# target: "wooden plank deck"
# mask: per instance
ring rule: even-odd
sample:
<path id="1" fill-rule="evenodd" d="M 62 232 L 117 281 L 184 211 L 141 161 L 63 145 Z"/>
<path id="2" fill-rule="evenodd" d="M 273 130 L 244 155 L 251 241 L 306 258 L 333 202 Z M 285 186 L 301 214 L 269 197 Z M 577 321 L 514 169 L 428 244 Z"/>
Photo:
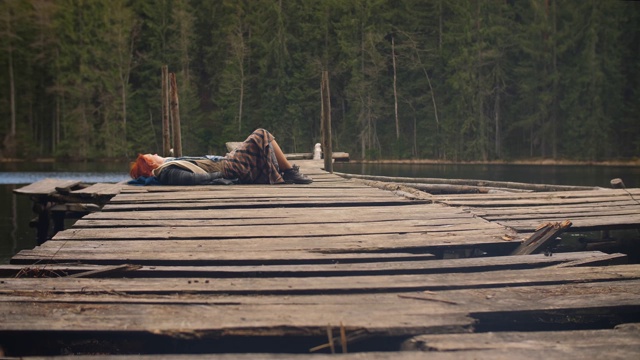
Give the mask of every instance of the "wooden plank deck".
<path id="1" fill-rule="evenodd" d="M 578 231 L 639 228 L 640 220 L 640 189 L 602 189 L 604 190 L 567 191 L 536 193 L 490 194 L 464 195 L 446 195 L 434 197 L 434 201 L 451 206 L 461 207 L 476 215 L 488 220 L 511 228 L 519 232 L 532 232 L 539 224 L 551 221 L 557 222 L 568 219 L 572 221 L 572 229 Z"/>
<path id="2" fill-rule="evenodd" d="M 637 358 L 640 352 L 638 327 L 624 323 L 640 323 L 640 264 L 628 264 L 628 255 L 585 252 L 508 256 L 533 229 L 498 220 L 480 211 L 493 210 L 491 197 L 456 196 L 406 197 L 322 172 L 317 161 L 300 162 L 303 171 L 317 180 L 311 185 L 255 186 L 145 187 L 125 186 L 101 211 L 88 215 L 44 244 L 16 255 L 10 265 L 0 266 L 0 348 L 6 356 L 31 356 L 85 354 L 87 359 L 111 359 L 112 355 L 137 354 L 122 358 L 198 359 L 203 358 L 236 359 L 317 359 L 325 356 L 310 353 L 311 348 L 327 354 L 331 341 L 337 352 L 349 351 L 338 358 L 406 359 L 527 358 L 544 356 L 553 360 L 602 354 L 612 358 Z M 495 198 L 507 215 L 508 207 L 525 214 L 516 221 L 563 220 L 542 212 L 524 213 L 534 200 L 564 209 L 566 199 L 609 199 L 610 208 L 629 201 L 612 189 L 610 194 L 552 194 L 552 199 L 530 194 Z M 616 211 L 635 215 L 627 203 Z M 603 219 L 597 225 L 613 228 L 627 224 L 607 224 Z M 594 224 L 602 213 L 592 212 L 589 220 Z"/>

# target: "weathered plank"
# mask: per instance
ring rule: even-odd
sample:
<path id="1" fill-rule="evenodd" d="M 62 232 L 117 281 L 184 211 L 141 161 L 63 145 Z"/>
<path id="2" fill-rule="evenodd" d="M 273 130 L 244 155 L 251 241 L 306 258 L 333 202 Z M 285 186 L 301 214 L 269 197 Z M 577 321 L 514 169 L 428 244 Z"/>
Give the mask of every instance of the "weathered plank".
<path id="1" fill-rule="evenodd" d="M 405 342 L 405 349 L 409 349 L 433 352 L 504 350 L 503 351 L 523 349 L 537 351 L 542 349 L 553 350 L 571 351 L 581 349 L 606 349 L 608 359 L 616 353 L 616 348 L 621 347 L 635 351 L 635 355 L 640 354 L 640 328 L 636 323 L 635 326 L 623 325 L 615 329 L 533 332 L 495 332 L 464 334 L 440 334 L 426 335 L 415 337 Z"/>
<path id="2" fill-rule="evenodd" d="M 95 291 L 91 289 L 71 294 L 58 292 L 16 292 L 0 298 L 0 330 L 41 331 L 143 331 L 170 336 L 203 336 L 208 332 L 219 336 L 322 335 L 328 324 L 338 325 L 342 322 L 349 332 L 363 330 L 384 335 L 468 332 L 472 324 L 500 317 L 527 315 L 533 317 L 555 314 L 557 323 L 567 322 L 567 315 L 589 314 L 608 309 L 610 314 L 620 316 L 633 310 L 636 317 L 640 304 L 640 280 L 605 282 L 507 288 L 503 287 L 386 294 L 368 294 L 297 296 L 293 299 L 289 296 L 278 295 L 268 296 L 255 295 L 247 296 L 206 294 L 194 292 L 162 295 L 150 294 L 133 296 L 105 288 Z M 44 314 L 57 314 L 55 322 Z"/>
<path id="3" fill-rule="evenodd" d="M 349 207 L 281 208 L 276 211 L 258 211 L 254 209 L 234 209 L 230 211 L 226 209 L 216 209 L 182 210 L 178 212 L 170 210 L 123 211 L 119 212 L 102 212 L 90 214 L 84 217 L 83 220 L 148 220 L 175 220 L 187 219 L 192 220 L 206 219 L 217 220 L 225 220 L 240 219 L 246 223 L 250 224 L 255 221 L 264 221 L 261 219 L 272 219 L 279 221 L 285 221 L 289 223 L 312 222 L 319 222 L 319 220 L 334 221 L 344 219 L 348 221 L 402 220 L 423 220 L 457 218 L 471 218 L 475 216 L 459 208 L 447 207 L 437 204 L 408 204 L 399 206 L 362 206 L 357 208 L 358 212 Z"/>
<path id="4" fill-rule="evenodd" d="M 96 183 L 85 188 L 77 190 L 72 191 L 71 194 L 78 196 L 97 197 L 109 197 L 114 196 L 120 193 L 121 189 L 124 185 L 123 183 Z"/>
<path id="5" fill-rule="evenodd" d="M 293 335 L 316 336 L 326 334 L 327 324 L 344 324 L 348 332 L 366 330 L 368 334 L 403 335 L 424 333 L 467 332 L 474 321 L 466 316 L 458 314 L 432 314 L 432 308 L 424 306 L 413 307 L 414 312 L 408 313 L 402 303 L 383 303 L 372 301 L 366 304 L 368 311 L 361 311 L 364 304 L 332 303 L 296 304 L 290 301 L 288 303 L 239 306 L 235 304 L 170 304 L 66 303 L 0 302 L 0 331 L 90 331 L 131 332 L 142 331 L 169 337 L 232 336 L 282 336 Z M 56 314 L 55 320 L 50 317 L 52 313 Z"/>
<path id="6" fill-rule="evenodd" d="M 323 263 L 325 264 L 381 261 L 404 261 L 434 259 L 434 255 L 428 253 L 416 254 L 411 254 L 399 252 L 375 253 L 370 252 L 350 253 L 341 253 L 302 251 L 295 250 L 274 252 L 256 251 L 238 251 L 223 253 L 204 253 L 202 249 L 188 249 L 173 251 L 154 252 L 130 250 L 129 249 L 108 251 L 103 249 L 98 253 L 91 253 L 88 249 L 57 251 L 33 250 L 23 250 L 11 259 L 11 264 L 21 264 L 73 262 L 78 261 L 89 264 L 116 264 L 129 263 L 134 264 L 157 265 L 175 264 L 196 266 L 209 265 L 227 265 L 231 264 L 242 265 L 277 264 Z"/>
<path id="7" fill-rule="evenodd" d="M 427 233 L 488 230 L 496 235 L 510 233 L 502 226 L 482 221 L 470 221 L 466 219 L 451 219 L 442 224 L 417 220 L 350 223 L 342 223 L 338 226 L 321 226 L 317 224 L 280 224 L 274 223 L 267 225 L 234 225 L 218 226 L 211 222 L 196 227 L 176 225 L 169 227 L 150 227 L 133 232 L 131 228 L 106 229 L 94 228 L 87 228 L 71 229 L 60 232 L 53 238 L 57 240 L 96 239 L 130 239 L 134 238 L 139 240 L 152 239 L 221 239 L 238 238 L 301 237 L 337 236 L 379 234 L 402 234 L 413 233 L 418 235 Z"/>
<path id="8" fill-rule="evenodd" d="M 323 198 L 341 196 L 345 195 L 344 189 L 323 188 L 293 187 L 289 188 L 284 192 L 276 186 L 258 188 L 248 187 L 244 188 L 240 186 L 228 187 L 219 186 L 205 191 L 181 191 L 154 193 L 147 192 L 143 193 L 122 194 L 113 198 L 110 202 L 117 203 L 159 201 L 181 201 L 185 200 L 194 201 L 194 199 L 203 200 L 213 200 L 246 198 L 271 199 L 275 197 L 280 198 L 310 198 L 314 197 Z M 391 192 L 364 186 L 359 188 L 355 188 L 349 191 L 349 196 L 364 196 L 386 198 L 394 198 L 395 196 Z"/>
<path id="9" fill-rule="evenodd" d="M 435 201 L 452 206 L 486 207 L 505 207 L 509 206 L 514 207 L 533 206 L 564 205 L 595 205 L 600 204 L 612 206 L 620 205 L 621 206 L 633 204 L 635 201 L 628 197 L 617 197 L 605 198 L 601 197 L 581 198 L 569 198 L 569 199 L 550 197 L 546 199 L 537 199 L 503 200 L 485 200 L 481 199 L 475 200 L 465 200 L 439 201 Z"/>
<path id="10" fill-rule="evenodd" d="M 383 275 L 402 274 L 419 274 L 453 272 L 466 272 L 493 271 L 503 269 L 533 268 L 551 266 L 587 266 L 593 264 L 601 265 L 626 263 L 627 258 L 626 254 L 607 254 L 600 252 L 577 252 L 575 253 L 558 253 L 553 256 L 536 255 L 526 256 L 511 256 L 434 260 L 394 261 L 359 263 L 311 264 L 276 265 L 216 266 L 143 266 L 133 270 L 116 273 L 116 277 L 226 277 L 287 277 Z M 93 271 L 99 272 L 100 277 L 110 277 L 113 266 L 79 264 L 38 264 L 30 266 L 14 265 L 0 265 L 0 276 L 7 277 L 61 277 Z"/>
<path id="11" fill-rule="evenodd" d="M 200 202 L 196 201 L 169 203 L 120 204 L 109 204 L 104 207 L 102 211 L 143 210 L 150 210 L 173 209 L 177 210 L 190 209 L 210 209 L 221 208 L 225 209 L 234 208 L 253 208 L 302 207 L 355 206 L 360 206 L 364 205 L 369 206 L 378 204 L 386 206 L 421 203 L 428 203 L 428 200 L 415 200 L 413 201 L 398 197 L 391 199 L 384 198 L 380 199 L 369 199 L 366 197 L 341 197 L 330 199 L 297 199 L 275 198 L 271 200 L 256 201 L 252 199 L 221 201 L 210 201 Z"/>
<path id="12" fill-rule="evenodd" d="M 37 182 L 14 190 L 14 192 L 18 194 L 29 195 L 35 195 L 46 196 L 55 194 L 57 192 L 56 188 L 71 188 L 76 186 L 82 182 L 75 180 L 66 180 L 47 178 Z"/>
<path id="13" fill-rule="evenodd" d="M 640 213 L 635 215 L 613 216 L 602 216 L 583 218 L 571 218 L 572 226 L 570 231 L 586 231 L 612 229 L 631 229 L 640 228 Z M 545 221 L 544 217 L 543 219 L 521 220 L 514 221 L 500 220 L 494 222 L 511 228 L 519 232 L 530 231 L 539 225 L 541 221 Z M 558 221 L 549 218 L 547 222 Z"/>
<path id="14" fill-rule="evenodd" d="M 205 359 L 220 360 L 351 360 L 369 359 L 374 360 L 415 360 L 427 358 L 431 360 L 489 359 L 494 360 L 513 360 L 543 358 L 549 360 L 580 360 L 592 358 L 597 359 L 635 359 L 638 353 L 637 346 L 599 347 L 589 347 L 563 348 L 557 347 L 553 348 L 527 349 L 508 349 L 466 350 L 451 352 L 431 352 L 427 354 L 414 351 L 390 352 L 386 351 L 374 352 L 357 352 L 344 354 L 340 353 L 335 354 L 269 353 L 234 354 L 176 354 L 166 355 L 162 354 L 129 356 L 125 355 L 89 355 L 57 356 L 55 360 L 201 360 Z M 26 360 L 52 360 L 48 357 L 22 357 Z"/>
<path id="15" fill-rule="evenodd" d="M 565 191 L 540 192 L 522 193 L 506 193 L 484 194 L 475 194 L 471 195 L 467 194 L 456 194 L 440 195 L 435 198 L 441 201 L 463 201 L 467 200 L 472 201 L 485 200 L 489 201 L 498 200 L 516 200 L 539 199 L 560 199 L 583 198 L 613 198 L 618 197 L 629 198 L 629 194 L 636 195 L 640 195 L 640 188 L 633 188 L 625 190 L 621 189 L 603 189 L 597 190 Z"/>
<path id="16" fill-rule="evenodd" d="M 411 275 L 397 275 L 287 278 L 237 278 L 231 279 L 211 278 L 113 279 L 52 278 L 44 279 L 29 279 L 25 278 L 5 279 L 0 290 L 1 294 L 10 294 L 16 292 L 77 293 L 91 292 L 95 293 L 116 292 L 131 294 L 165 294 L 183 292 L 195 292 L 207 294 L 236 294 L 240 295 L 259 294 L 301 295 L 306 294 L 397 292 L 455 289 L 519 287 L 576 283 L 589 283 L 596 282 L 640 279 L 640 265 L 614 265 L 616 266 L 512 270 L 461 274 L 451 273 Z M 635 300 L 640 304 L 640 298 Z"/>

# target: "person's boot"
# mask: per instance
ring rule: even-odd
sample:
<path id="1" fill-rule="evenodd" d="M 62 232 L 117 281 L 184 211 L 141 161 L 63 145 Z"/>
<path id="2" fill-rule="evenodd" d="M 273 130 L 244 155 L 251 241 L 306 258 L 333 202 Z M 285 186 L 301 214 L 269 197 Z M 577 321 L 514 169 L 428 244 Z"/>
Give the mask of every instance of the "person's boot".
<path id="1" fill-rule="evenodd" d="M 285 170 L 283 173 L 283 178 L 286 183 L 291 184 L 308 184 L 314 182 L 311 178 L 299 172 L 299 168 L 297 165 L 293 165 L 291 169 Z"/>

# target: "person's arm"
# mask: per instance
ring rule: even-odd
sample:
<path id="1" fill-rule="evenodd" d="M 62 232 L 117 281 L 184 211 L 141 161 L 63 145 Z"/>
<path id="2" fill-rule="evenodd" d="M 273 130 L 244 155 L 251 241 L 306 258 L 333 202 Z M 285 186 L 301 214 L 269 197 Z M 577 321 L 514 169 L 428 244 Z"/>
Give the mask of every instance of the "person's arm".
<path id="1" fill-rule="evenodd" d="M 222 173 L 220 172 L 201 174 L 197 174 L 182 168 L 175 166 L 168 166 L 161 171 L 158 177 L 159 182 L 164 185 L 203 185 L 225 183 L 221 182 L 222 178 Z"/>

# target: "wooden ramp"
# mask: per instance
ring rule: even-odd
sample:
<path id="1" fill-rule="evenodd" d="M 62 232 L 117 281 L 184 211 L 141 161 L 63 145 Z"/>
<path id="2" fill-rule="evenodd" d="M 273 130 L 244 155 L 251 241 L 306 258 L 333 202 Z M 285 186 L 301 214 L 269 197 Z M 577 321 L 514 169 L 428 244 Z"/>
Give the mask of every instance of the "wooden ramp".
<path id="1" fill-rule="evenodd" d="M 640 331 L 633 323 L 640 322 L 640 265 L 628 263 L 626 254 L 590 252 L 505 256 L 522 243 L 524 237 L 509 227 L 483 219 L 465 208 L 434 202 L 431 197 L 376 189 L 320 171 L 320 162 L 300 162 L 303 171 L 315 178 L 314 184 L 273 186 L 125 187 L 99 212 L 88 215 L 40 246 L 17 254 L 10 265 L 0 266 L 0 345 L 6 356 L 31 356 L 83 354 L 90 359 L 108 359 L 117 354 L 137 354 L 122 358 L 201 359 L 283 359 L 322 358 L 334 350 L 344 359 L 483 358 L 562 358 L 605 354 L 620 358 L 636 358 L 640 353 Z"/>

